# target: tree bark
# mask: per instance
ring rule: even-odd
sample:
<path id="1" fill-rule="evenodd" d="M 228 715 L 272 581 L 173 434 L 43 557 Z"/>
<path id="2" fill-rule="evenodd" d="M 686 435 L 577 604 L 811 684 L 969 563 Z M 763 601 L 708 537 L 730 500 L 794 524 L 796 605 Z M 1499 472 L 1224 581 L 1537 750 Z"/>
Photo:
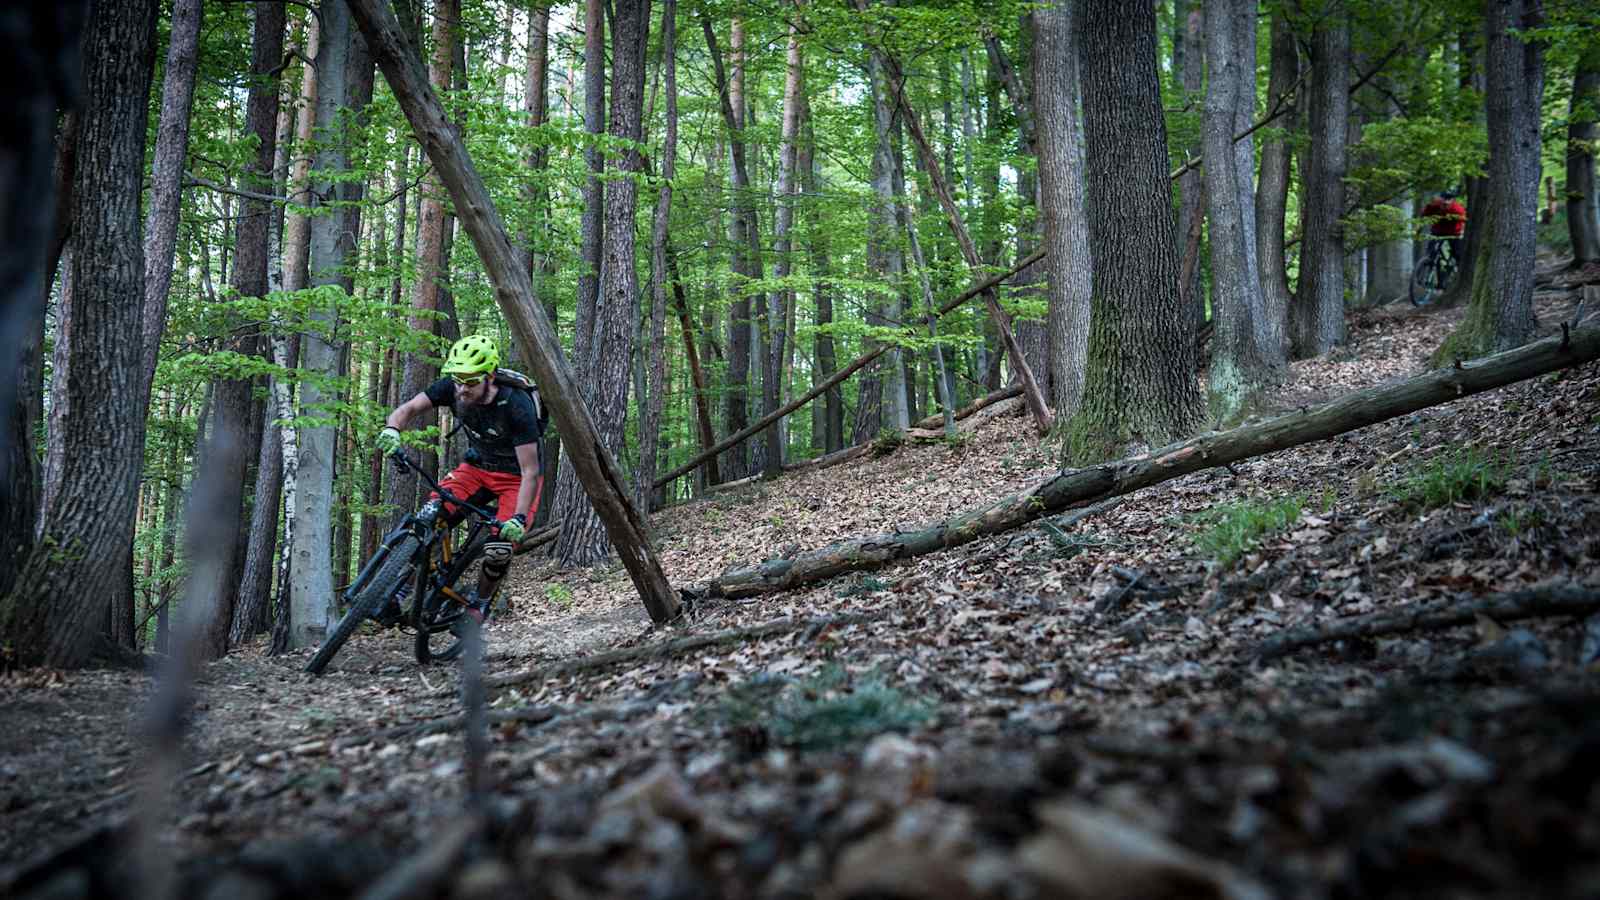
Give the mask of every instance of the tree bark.
<path id="1" fill-rule="evenodd" d="M 592 499 L 654 622 L 666 622 L 677 615 L 678 604 L 636 510 L 629 501 L 619 468 L 604 448 L 543 309 L 532 301 L 531 282 L 517 259 L 507 233 L 461 143 L 446 122 L 444 112 L 414 60 L 407 58 L 398 22 L 380 0 L 349 0 L 360 28 L 401 107 L 449 189 L 457 209 L 494 286 L 499 304 L 521 345 L 528 350 L 534 374 L 554 415 L 567 428 L 567 455 Z"/>
<path id="2" fill-rule="evenodd" d="M 1052 397 L 1058 420 L 1071 419 L 1081 404 L 1086 373 L 1089 328 L 1092 266 L 1089 249 L 1083 132 L 1079 109 L 1079 46 L 1076 27 L 1081 11 L 1069 0 L 1059 0 L 1034 10 L 1035 44 L 1032 65 L 1033 93 L 1038 125 L 1038 170 L 1040 185 L 1040 212 L 1049 278 L 1047 288 Z"/>
<path id="3" fill-rule="evenodd" d="M 1485 15 L 1485 98 L 1490 151 L 1487 194 L 1472 210 L 1484 235 L 1473 269 L 1471 294 L 1465 318 L 1434 355 L 1436 363 L 1520 346 L 1534 336 L 1533 286 L 1537 223 L 1531 211 L 1529 198 L 1536 198 L 1541 165 L 1539 121 L 1543 91 L 1543 43 L 1528 39 L 1519 32 L 1542 24 L 1542 7 L 1539 0 L 1490 1 Z"/>
<path id="4" fill-rule="evenodd" d="M 635 480 L 635 503 L 641 511 L 649 511 L 657 465 L 657 447 L 666 391 L 665 345 L 666 285 L 668 274 L 666 246 L 670 219 L 673 180 L 675 176 L 678 115 L 676 73 L 676 0 L 664 0 L 662 13 L 661 62 L 665 96 L 665 130 L 661 151 L 661 181 L 652 228 L 651 302 L 649 318 L 649 374 L 648 395 L 641 397 L 640 464 Z M 686 338 L 692 348 L 692 337 L 686 332 Z M 694 368 L 698 375 L 698 360 L 694 360 Z M 681 322 L 686 325 L 688 316 L 683 316 Z"/>
<path id="5" fill-rule="evenodd" d="M 1202 123 L 1204 161 L 1207 175 L 1206 194 L 1210 233 L 1213 339 L 1209 375 L 1209 408 L 1214 421 L 1227 421 L 1244 411 L 1259 392 L 1280 380 L 1286 360 L 1280 357 L 1281 338 L 1271 332 L 1255 260 L 1256 242 L 1253 198 L 1251 141 L 1233 141 L 1241 111 L 1247 128 L 1254 109 L 1255 5 L 1251 0 L 1206 0 L 1206 58 L 1208 77 Z"/>
<path id="6" fill-rule="evenodd" d="M 1205 82 L 1205 0 L 1176 0 L 1174 42 L 1174 75 L 1186 106 L 1203 103 Z M 1199 235 L 1205 214 L 1206 189 L 1204 168 L 1194 165 L 1178 176 L 1179 207 L 1176 232 L 1181 238 L 1192 233 Z M 1194 335 L 1206 324 L 1206 304 L 1200 266 L 1184 266 L 1180 283 L 1187 326 Z M 1185 155 L 1198 159 L 1203 151 L 1197 141 L 1185 148 Z"/>
<path id="7" fill-rule="evenodd" d="M 15 664 L 75 667 L 86 663 L 95 646 L 109 596 L 131 595 L 131 545 L 147 412 L 140 400 L 141 345 L 128 336 L 141 334 L 141 304 L 127 300 L 144 296 L 140 204 L 149 99 L 155 53 L 156 2 L 92 2 L 83 37 L 84 106 L 73 186 L 74 247 L 69 272 L 73 287 L 70 329 L 57 337 L 67 344 L 68 367 L 53 374 L 65 382 L 59 395 L 65 407 L 55 419 L 68 452 L 51 502 L 42 508 L 36 542 L 21 565 L 11 592 L 0 601 L 0 635 L 11 648 Z"/>
<path id="8" fill-rule="evenodd" d="M 1203 402 L 1195 377 L 1195 344 L 1186 326 L 1178 290 L 1179 266 L 1173 230 L 1164 122 L 1155 67 L 1155 23 L 1153 7 L 1145 6 L 1125 15 L 1109 0 L 1084 3 L 1082 25 L 1083 53 L 1080 63 L 1085 121 L 1090 250 L 1094 265 L 1087 373 L 1082 406 L 1066 427 L 1065 458 L 1069 465 L 1113 457 L 1132 442 L 1158 446 L 1192 433 L 1203 419 Z"/>
<path id="9" fill-rule="evenodd" d="M 1350 27 L 1346 12 L 1336 11 L 1318 23 L 1312 36 L 1310 57 L 1311 79 L 1308 109 L 1310 144 L 1303 167 L 1305 233 L 1301 254 L 1299 291 L 1291 308 L 1291 341 L 1294 358 L 1307 358 L 1323 354 L 1345 339 L 1344 300 L 1345 280 L 1344 273 L 1345 251 L 1339 219 L 1345 208 L 1346 143 L 1349 107 Z"/>
<path id="10" fill-rule="evenodd" d="M 635 147 L 642 134 L 644 59 L 649 27 L 649 0 L 622 0 L 614 5 L 611 31 L 613 60 L 608 130 L 610 137 L 634 143 L 612 159 L 618 176 L 605 190 L 600 295 L 592 327 L 593 337 L 588 356 L 593 387 L 589 406 L 601 424 L 600 438 L 613 457 L 622 453 L 638 300 L 634 219 L 637 205 L 637 175 L 642 169 L 642 157 Z M 556 553 L 563 566 L 584 566 L 600 561 L 609 554 L 607 530 L 587 496 L 574 489 L 557 511 L 564 522 Z"/>
<path id="11" fill-rule="evenodd" d="M 695 331 L 686 293 L 677 267 L 676 256 L 669 231 L 663 242 L 667 277 L 670 279 L 675 307 L 678 317 L 694 393 L 693 401 L 695 408 L 701 451 L 707 451 L 716 443 L 715 432 L 712 423 L 708 385 L 701 363 L 694 336 Z M 716 460 L 713 456 L 707 463 L 707 480 L 711 485 L 721 481 Z M 655 482 L 653 471 L 650 478 Z"/>
<path id="12" fill-rule="evenodd" d="M 1257 223 L 1256 246 L 1263 306 L 1272 315 L 1276 330 L 1275 358 L 1286 359 L 1289 351 L 1287 321 L 1293 298 L 1288 284 L 1285 244 L 1285 224 L 1291 169 L 1292 150 L 1285 129 L 1262 138 L 1260 175 L 1256 185 L 1255 208 Z M 1282 10 L 1272 14 L 1268 101 L 1269 114 L 1281 111 L 1292 123 L 1300 79 L 1298 54 L 1294 34 Z"/>
<path id="13" fill-rule="evenodd" d="M 797 7 L 789 23 L 786 53 L 786 72 L 780 135 L 779 171 L 776 191 L 778 204 L 774 227 L 774 276 L 781 285 L 791 272 L 791 233 L 794 217 L 797 153 L 803 70 Z M 764 411 L 769 414 L 779 407 L 782 397 L 781 387 L 785 368 L 788 311 L 794 306 L 795 294 L 790 288 L 778 287 L 769 293 L 768 318 L 770 338 L 766 377 L 764 383 Z M 782 472 L 784 444 L 781 418 L 766 431 L 766 456 L 763 474 L 769 480 L 777 478 Z"/>
<path id="14" fill-rule="evenodd" d="M 810 239 L 807 248 L 813 275 L 813 297 L 816 309 L 817 330 L 814 337 L 814 385 L 826 382 L 837 368 L 835 344 L 829 328 L 834 319 L 830 279 L 831 273 L 830 242 L 825 225 L 820 219 L 809 231 Z M 821 412 L 820 444 L 816 428 L 813 434 L 813 446 L 830 453 L 843 448 L 843 406 L 841 393 L 837 388 L 826 390 Z M 803 159 L 797 162 L 805 180 L 805 192 L 812 200 L 810 208 L 817 209 L 816 200 L 820 199 L 821 165 L 816 153 L 816 139 L 805 92 L 801 94 L 804 107 L 805 137 L 802 147 Z"/>
<path id="15" fill-rule="evenodd" d="M 300 648 L 319 645 L 335 616 L 331 550 L 335 432 L 333 413 L 325 405 L 338 402 L 337 388 L 330 391 L 314 377 L 301 384 L 297 416 L 304 424 L 298 427 L 296 523 L 290 554 L 290 588 L 292 599 L 290 647 Z M 339 112 L 346 102 L 347 64 L 355 36 L 346 2 L 331 0 L 321 7 L 315 122 L 317 145 L 313 166 L 315 177 L 309 193 L 313 212 L 336 197 L 336 179 L 348 166 L 347 135 L 340 125 Z M 309 238 L 308 276 L 313 287 L 339 287 L 345 248 L 341 216 L 331 210 L 329 215 L 312 216 Z M 326 298 L 308 309 L 311 321 L 326 324 L 327 330 L 309 330 L 301 336 L 301 368 L 311 375 L 337 379 L 338 353 L 331 336 L 338 309 Z"/>
<path id="16" fill-rule="evenodd" d="M 1596 143 L 1600 136 L 1600 50 L 1600 44 L 1592 44 L 1576 65 L 1569 109 L 1566 164 L 1566 203 L 1568 227 L 1576 267 L 1600 261 L 1600 193 L 1596 187 Z"/>
<path id="17" fill-rule="evenodd" d="M 1026 490 L 913 531 L 856 538 L 783 559 L 729 569 L 706 585 L 703 591 L 713 597 L 745 597 L 793 589 L 851 571 L 877 568 L 897 561 L 966 544 L 1066 510 L 1085 507 L 1191 473 L 1328 438 L 1443 403 L 1600 358 L 1600 326 L 1593 326 L 1455 367 L 1447 367 L 1396 383 L 1352 392 L 1317 408 L 1289 413 L 1264 422 L 1210 434 L 1133 457 L 1061 473 Z"/>

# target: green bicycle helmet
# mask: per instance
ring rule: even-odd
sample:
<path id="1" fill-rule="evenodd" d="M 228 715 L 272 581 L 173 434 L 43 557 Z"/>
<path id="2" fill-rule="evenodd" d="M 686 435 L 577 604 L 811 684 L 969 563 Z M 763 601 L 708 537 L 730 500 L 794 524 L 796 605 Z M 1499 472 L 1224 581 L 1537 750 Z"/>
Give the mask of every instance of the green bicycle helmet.
<path id="1" fill-rule="evenodd" d="M 441 371 L 447 375 L 474 375 L 492 373 L 498 366 L 501 360 L 498 348 L 493 338 L 481 335 L 470 335 L 460 339 L 451 347 Z"/>

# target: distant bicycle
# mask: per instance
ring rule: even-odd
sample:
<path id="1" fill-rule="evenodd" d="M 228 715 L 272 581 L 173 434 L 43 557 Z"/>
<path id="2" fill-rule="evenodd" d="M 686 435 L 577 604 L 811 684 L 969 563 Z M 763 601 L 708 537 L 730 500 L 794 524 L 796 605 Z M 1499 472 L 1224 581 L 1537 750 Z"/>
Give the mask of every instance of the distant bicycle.
<path id="1" fill-rule="evenodd" d="M 306 671 L 319 676 L 363 621 L 372 618 L 384 627 L 408 624 L 415 632 L 415 655 L 419 663 L 456 659 L 464 649 L 462 621 L 467 614 L 468 598 L 454 588 L 456 583 L 479 556 L 497 522 L 493 514 L 456 496 L 420 468 L 401 451 L 390 455 L 398 468 L 411 471 L 430 485 L 441 498 L 428 501 L 385 536 L 375 553 L 340 597 L 347 609 L 306 667 Z M 472 520 L 464 536 L 457 541 L 455 523 L 444 505 L 445 501 Z M 402 607 L 408 594 L 412 601 L 409 609 Z M 517 547 L 520 553 L 528 544 Z"/>
<path id="2" fill-rule="evenodd" d="M 1448 246 L 1452 241 L 1430 237 L 1422 260 L 1415 266 L 1409 283 L 1408 296 L 1413 306 L 1421 307 L 1434 301 L 1453 284 L 1458 268 L 1458 260 Z"/>

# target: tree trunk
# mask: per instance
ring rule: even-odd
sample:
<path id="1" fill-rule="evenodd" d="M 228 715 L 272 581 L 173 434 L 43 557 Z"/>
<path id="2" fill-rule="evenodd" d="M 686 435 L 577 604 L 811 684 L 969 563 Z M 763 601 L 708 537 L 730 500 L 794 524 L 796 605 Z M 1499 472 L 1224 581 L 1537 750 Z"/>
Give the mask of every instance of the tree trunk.
<path id="1" fill-rule="evenodd" d="M 590 407 L 600 423 L 601 443 L 614 457 L 622 452 L 628 403 L 629 375 L 638 302 L 634 221 L 637 203 L 637 175 L 642 169 L 642 157 L 633 145 L 614 158 L 619 176 L 605 191 L 600 294 L 592 327 L 589 374 L 593 384 Z M 611 30 L 613 59 L 608 134 L 623 142 L 637 142 L 641 139 L 645 52 L 649 23 L 649 0 L 622 0 L 615 4 Z M 600 561 L 609 554 L 609 541 L 604 524 L 587 496 L 575 489 L 557 511 L 563 523 L 556 553 L 563 566 L 584 566 Z"/>
<path id="2" fill-rule="evenodd" d="M 789 23 L 778 179 L 776 190 L 778 205 L 774 228 L 774 276 L 781 284 L 791 273 L 791 237 L 796 189 L 795 177 L 803 71 L 798 20 L 792 19 Z M 771 291 L 768 309 L 769 332 L 771 336 L 764 389 L 765 413 L 770 414 L 778 408 L 782 399 L 781 388 L 785 367 L 788 310 L 792 309 L 795 300 L 793 290 L 781 287 Z M 766 433 L 767 451 L 763 475 L 769 480 L 777 478 L 782 472 L 784 444 L 780 418 Z"/>
<path id="3" fill-rule="evenodd" d="M 1263 305 L 1275 323 L 1276 335 L 1275 358 L 1286 359 L 1289 353 L 1287 320 L 1293 299 L 1288 285 L 1285 244 L 1285 223 L 1291 171 L 1291 145 L 1285 133 L 1277 132 L 1262 138 L 1260 172 L 1255 197 L 1257 256 Z M 1283 12 L 1273 12 L 1271 27 L 1271 49 L 1268 92 L 1269 112 L 1279 112 L 1292 123 L 1299 83 L 1299 59 L 1293 31 Z"/>
<path id="4" fill-rule="evenodd" d="M 548 146 L 535 132 L 526 165 L 529 176 L 522 192 L 530 210 L 530 225 L 522 232 L 522 242 L 528 249 L 527 265 L 537 293 L 541 296 L 545 295 L 543 280 L 553 263 L 547 228 L 542 228 L 549 218 L 548 202 L 549 192 L 543 183 L 548 174 Z M 537 130 L 544 127 L 548 117 L 548 60 L 550 6 L 531 7 L 528 27 L 525 102 L 528 128 Z M 537 228 L 532 224 L 536 217 L 542 227 Z"/>
<path id="5" fill-rule="evenodd" d="M 1308 116 L 1310 146 L 1304 157 L 1302 206 L 1306 221 L 1300 261 L 1299 290 L 1291 311 L 1291 341 L 1294 358 L 1321 356 L 1345 339 L 1344 300 L 1344 242 L 1339 220 L 1345 207 L 1346 146 L 1351 58 L 1349 14 L 1338 10 L 1317 24 L 1311 40 Z"/>
<path id="6" fill-rule="evenodd" d="M 652 228 L 651 300 L 647 345 L 649 349 L 649 393 L 641 397 L 640 464 L 635 479 L 635 503 L 641 511 L 648 511 L 658 463 L 657 456 L 660 427 L 667 388 L 665 362 L 666 283 L 668 275 L 666 247 L 672 198 L 672 180 L 675 176 L 678 120 L 675 45 L 676 0 L 664 0 L 662 13 L 661 58 L 665 95 L 665 131 L 661 152 L 661 182 Z M 684 315 L 681 322 L 686 326 L 688 317 Z M 692 338 L 685 334 L 692 348 Z"/>
<path id="7" fill-rule="evenodd" d="M 1566 181 L 1566 203 L 1569 234 L 1573 250 L 1575 267 L 1600 261 L 1600 192 L 1596 188 L 1596 143 L 1600 136 L 1600 77 L 1600 44 L 1592 44 L 1576 65 L 1568 119 Z"/>
<path id="8" fill-rule="evenodd" d="M 1409 290 L 1409 281 L 1413 266 L 1413 242 L 1408 234 L 1395 239 L 1375 244 L 1369 248 L 1368 258 L 1371 270 L 1364 302 L 1372 306 L 1385 304 L 1406 297 Z M 1378 81 L 1381 91 L 1387 95 L 1381 103 L 1384 118 L 1395 120 L 1403 116 L 1404 111 L 1394 96 L 1394 87 L 1381 77 Z M 1386 202 L 1406 221 L 1411 221 L 1416 206 L 1409 195 Z"/>
<path id="9" fill-rule="evenodd" d="M 1257 270 L 1250 141 L 1233 141 L 1242 108 L 1248 129 L 1254 106 L 1255 4 L 1246 0 L 1206 0 L 1206 58 L 1208 79 L 1202 123 L 1204 160 L 1207 176 L 1207 214 L 1210 224 L 1213 340 L 1209 376 L 1209 408 L 1215 421 L 1231 420 L 1246 409 L 1256 394 L 1280 380 L 1285 361 L 1277 355 L 1282 341 L 1271 334 Z"/>
<path id="10" fill-rule="evenodd" d="M 1174 36 L 1174 78 L 1182 92 L 1185 107 L 1202 103 L 1204 98 L 1206 18 L 1203 0 L 1176 0 Z M 1187 169 L 1178 179 L 1179 204 L 1177 234 L 1181 240 L 1192 233 L 1198 236 L 1205 214 L 1206 188 L 1204 168 L 1198 166 Z M 1197 335 L 1206 322 L 1206 303 L 1200 266 L 1186 264 L 1181 273 L 1180 292 L 1183 298 L 1186 326 Z M 1198 158 L 1202 151 L 1198 141 L 1185 148 L 1185 157 Z M 1184 260 L 1191 259 L 1186 250 Z"/>
<path id="11" fill-rule="evenodd" d="M 1095 0 L 1083 6 L 1081 61 L 1086 152 L 1090 255 L 1094 261 L 1088 364 L 1083 401 L 1076 416 L 1067 423 L 1065 458 L 1070 465 L 1113 457 L 1130 444 L 1162 445 L 1193 432 L 1203 419 L 1203 403 L 1195 377 L 1195 343 L 1186 327 L 1178 290 L 1179 268 L 1171 212 L 1165 129 L 1155 66 L 1155 10 L 1146 4 L 1126 13 L 1110 0 Z"/>
<path id="12" fill-rule="evenodd" d="M 1600 326 L 1574 330 L 1568 339 L 1554 337 L 1457 368 L 1446 367 L 1401 382 L 1352 392 L 1314 409 L 1293 412 L 1262 422 L 1206 435 L 1141 455 L 1061 473 L 1023 491 L 916 530 L 851 539 L 786 558 L 726 570 L 706 585 L 703 592 L 712 597 L 746 597 L 788 590 L 848 572 L 876 568 L 901 560 L 970 543 L 1070 509 L 1080 509 L 1185 475 L 1339 435 L 1440 404 L 1600 358 Z M 1096 96 L 1094 67 L 1085 57 L 1085 99 Z M 1090 136 L 1090 167 L 1095 168 L 1095 113 L 1090 113 L 1086 128 Z M 1086 24 L 1095 21 L 1096 11 L 1086 9 Z M 1095 28 L 1086 29 L 1086 40 L 1095 43 Z"/>
<path id="13" fill-rule="evenodd" d="M 399 24 L 379 0 L 349 0 L 360 26 L 394 94 L 448 188 L 496 292 L 497 301 L 522 346 L 528 349 L 533 371 L 553 414 L 567 428 L 566 446 L 576 472 L 591 497 L 653 621 L 666 623 L 678 614 L 678 602 L 644 530 L 641 516 L 628 500 L 620 470 L 603 445 L 543 309 L 531 300 L 531 282 L 517 259 L 503 225 L 459 138 L 447 125 L 442 107 L 429 89 L 416 62 L 406 57 Z"/>
<path id="14" fill-rule="evenodd" d="M 1081 402 L 1086 372 L 1089 327 L 1092 265 L 1089 250 L 1083 133 L 1079 109 L 1079 51 L 1077 23 L 1082 11 L 1069 0 L 1058 0 L 1034 10 L 1035 44 L 1032 63 L 1033 97 L 1036 110 L 1040 213 L 1048 274 L 1047 294 L 1052 396 L 1057 418 L 1064 421 L 1075 415 Z"/>
<path id="15" fill-rule="evenodd" d="M 694 338 L 694 326 L 685 290 L 677 266 L 675 251 L 668 231 L 663 241 L 667 277 L 670 281 L 690 372 L 701 451 L 709 450 L 716 442 L 711 416 L 709 390 Z M 707 481 L 712 484 L 721 482 L 716 461 L 713 457 L 707 464 Z M 655 475 L 651 472 L 651 479 L 654 484 Z"/>
<path id="16" fill-rule="evenodd" d="M 829 282 L 831 275 L 830 242 L 827 230 L 818 213 L 818 220 L 809 231 L 810 238 L 807 249 L 813 276 L 813 294 L 818 328 L 814 336 L 813 385 L 826 382 L 837 368 L 835 344 L 828 327 L 834 322 L 832 294 Z M 814 428 L 813 445 L 828 453 L 843 449 L 843 411 L 842 394 L 837 388 L 825 392 L 822 408 L 820 437 Z M 797 162 L 805 182 L 804 191 L 813 200 L 820 198 L 821 166 L 816 151 L 816 140 L 806 92 L 802 91 L 802 100 L 805 135 L 801 151 L 804 157 Z"/>
<path id="17" fill-rule="evenodd" d="M 1520 346 L 1534 336 L 1533 284 L 1537 226 L 1528 201 L 1537 195 L 1541 163 L 1539 119 L 1543 90 L 1543 43 L 1528 40 L 1519 32 L 1542 23 L 1541 4 L 1536 0 L 1488 3 L 1485 21 L 1485 61 L 1487 121 L 1490 150 L 1487 197 L 1472 210 L 1485 234 L 1474 266 L 1471 295 L 1465 319 L 1440 347 L 1433 358 L 1438 362 L 1467 358 Z"/>
<path id="18" fill-rule="evenodd" d="M 15 664 L 75 667 L 86 663 L 95 646 L 109 596 L 131 595 L 131 546 L 147 411 L 140 401 L 141 342 L 128 338 L 141 333 L 141 304 L 127 299 L 143 297 L 144 265 L 139 208 L 150 88 L 155 54 L 156 2 L 92 2 L 83 38 L 84 96 L 73 188 L 74 245 L 69 273 L 73 286 L 69 329 L 57 337 L 67 344 L 68 367 L 53 374 L 64 381 L 58 423 L 64 447 L 71 448 L 50 502 L 41 511 L 37 542 L 22 562 L 12 591 L 0 601 L 0 636 L 12 649 Z"/>
<path id="19" fill-rule="evenodd" d="M 290 554 L 290 587 L 292 599 L 290 646 L 300 648 L 319 645 L 335 615 L 331 551 L 335 430 L 325 406 L 339 398 L 313 377 L 301 384 L 298 418 L 321 420 L 299 426 L 296 523 Z M 311 194 L 313 211 L 334 196 L 336 179 L 347 167 L 347 136 L 340 124 L 339 113 L 346 101 L 347 65 L 354 37 L 347 3 L 335 0 L 322 5 L 319 50 L 317 55 L 318 85 L 315 119 L 317 146 L 313 166 L 316 180 Z M 309 239 L 308 276 L 313 287 L 338 286 L 345 248 L 341 216 L 334 213 L 312 217 Z M 338 351 L 330 337 L 337 310 L 326 300 L 309 307 L 310 320 L 328 325 L 328 331 L 308 331 L 301 336 L 301 366 L 308 374 L 337 378 Z"/>

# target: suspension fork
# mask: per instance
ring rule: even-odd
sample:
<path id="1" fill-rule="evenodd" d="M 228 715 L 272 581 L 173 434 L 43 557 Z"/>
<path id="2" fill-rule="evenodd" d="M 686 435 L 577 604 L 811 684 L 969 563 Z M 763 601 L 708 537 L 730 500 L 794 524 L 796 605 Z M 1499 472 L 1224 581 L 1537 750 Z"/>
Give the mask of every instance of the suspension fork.
<path id="1" fill-rule="evenodd" d="M 383 539 L 378 548 L 343 594 L 344 600 L 348 603 L 365 588 L 391 552 L 407 537 L 416 537 L 417 523 L 414 517 L 409 517 L 395 528 Z"/>

